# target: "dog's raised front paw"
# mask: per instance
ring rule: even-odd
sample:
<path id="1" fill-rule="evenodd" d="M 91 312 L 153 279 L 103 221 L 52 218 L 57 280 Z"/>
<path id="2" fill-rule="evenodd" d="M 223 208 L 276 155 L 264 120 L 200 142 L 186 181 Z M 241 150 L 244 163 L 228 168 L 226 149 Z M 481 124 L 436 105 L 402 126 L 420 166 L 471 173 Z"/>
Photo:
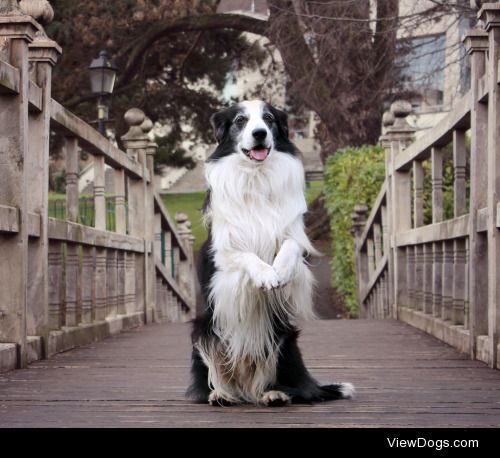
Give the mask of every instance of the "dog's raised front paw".
<path id="1" fill-rule="evenodd" d="M 262 289 L 267 290 L 271 290 L 280 286 L 280 280 L 278 275 L 274 268 L 265 264 L 260 267 L 258 271 L 254 272 L 252 279 L 256 287 Z"/>
<path id="2" fill-rule="evenodd" d="M 284 286 L 288 284 L 294 277 L 296 272 L 296 264 L 291 262 L 287 263 L 282 262 L 278 261 L 273 264 L 273 267 L 277 274 L 280 282 L 280 286 Z"/>
<path id="3" fill-rule="evenodd" d="M 263 395 L 260 401 L 261 404 L 271 407 L 282 406 L 287 404 L 291 402 L 291 398 L 283 392 L 279 391 L 266 391 Z"/>

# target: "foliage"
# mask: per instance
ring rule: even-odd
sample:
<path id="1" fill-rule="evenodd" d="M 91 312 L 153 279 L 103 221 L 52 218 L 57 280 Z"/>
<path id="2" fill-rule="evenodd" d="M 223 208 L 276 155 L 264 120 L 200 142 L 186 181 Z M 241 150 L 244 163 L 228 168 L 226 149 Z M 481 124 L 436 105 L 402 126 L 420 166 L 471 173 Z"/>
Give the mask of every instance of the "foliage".
<path id="1" fill-rule="evenodd" d="M 384 153 L 382 148 L 373 146 L 365 146 L 358 148 L 347 148 L 339 150 L 332 156 L 328 158 L 325 170 L 325 188 L 326 206 L 331 220 L 332 248 L 332 284 L 343 298 L 346 306 L 352 315 L 356 315 L 357 310 L 356 284 L 354 250 L 354 241 L 351 232 L 352 223 L 351 216 L 356 203 L 366 203 L 370 209 L 377 196 L 385 178 Z"/>
<path id="2" fill-rule="evenodd" d="M 185 31 L 179 27 L 175 32 L 144 43 L 145 48 L 140 52 L 134 66 L 129 65 L 137 43 L 141 45 L 147 35 L 165 25 L 188 18 L 194 18 L 215 12 L 218 1 L 164 0 L 133 0 L 104 2 L 100 0 L 77 2 L 66 0 L 53 0 L 55 19 L 47 28 L 47 33 L 63 47 L 63 55 L 54 70 L 53 97 L 90 123 L 96 119 L 96 97 L 90 93 L 88 66 L 101 49 L 106 49 L 114 56 L 119 68 L 114 94 L 107 102 L 110 106 L 110 124 L 114 124 L 117 140 L 128 130 L 123 120 L 123 113 L 132 106 L 140 108 L 154 121 L 168 127 L 169 144 L 163 145 L 171 150 L 158 158 L 168 161 L 174 155 L 174 162 L 181 159 L 183 151 L 177 147 L 185 141 L 209 143 L 213 141 L 209 118 L 222 104 L 220 96 L 230 74 L 239 67 L 256 68 L 265 54 L 262 49 L 250 45 L 240 32 L 223 29 L 196 31 Z M 190 125 L 190 130 L 181 128 Z"/>

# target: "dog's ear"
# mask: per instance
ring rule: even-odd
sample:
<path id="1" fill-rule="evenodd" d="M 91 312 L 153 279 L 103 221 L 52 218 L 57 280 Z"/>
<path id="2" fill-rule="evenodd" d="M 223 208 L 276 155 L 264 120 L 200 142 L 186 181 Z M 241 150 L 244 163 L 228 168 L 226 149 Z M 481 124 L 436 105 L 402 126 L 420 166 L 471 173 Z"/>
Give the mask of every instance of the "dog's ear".
<path id="1" fill-rule="evenodd" d="M 213 114 L 210 120 L 214 131 L 215 137 L 218 143 L 221 143 L 228 131 L 230 126 L 230 119 L 228 109 L 226 109 Z"/>
<path id="2" fill-rule="evenodd" d="M 284 112 L 271 106 L 268 107 L 275 118 L 280 135 L 284 137 L 287 141 L 289 138 L 288 115 Z"/>

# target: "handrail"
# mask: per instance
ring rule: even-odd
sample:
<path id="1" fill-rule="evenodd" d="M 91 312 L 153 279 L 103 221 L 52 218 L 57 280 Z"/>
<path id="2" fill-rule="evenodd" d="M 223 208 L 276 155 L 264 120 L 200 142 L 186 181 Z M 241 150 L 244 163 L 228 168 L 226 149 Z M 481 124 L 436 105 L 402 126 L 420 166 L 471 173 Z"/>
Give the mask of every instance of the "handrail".
<path id="1" fill-rule="evenodd" d="M 452 139 L 452 134 L 454 129 L 467 130 L 470 126 L 470 115 L 472 99 L 470 90 L 454 107 L 455 108 L 433 128 L 426 132 L 423 137 L 416 141 L 403 151 L 398 154 L 395 159 L 395 170 L 400 171 L 409 170 L 412 166 L 413 161 L 426 159 L 430 156 L 432 147 L 442 147 L 447 145 Z"/>
<path id="2" fill-rule="evenodd" d="M 59 130 L 62 134 L 76 137 L 83 148 L 94 155 L 104 155 L 106 163 L 113 167 L 124 169 L 128 174 L 137 179 L 145 178 L 149 182 L 149 173 L 138 163 L 134 161 L 119 149 L 92 127 L 56 101 L 52 99 L 51 104 L 51 119 L 53 122 L 51 127 L 55 130 Z"/>

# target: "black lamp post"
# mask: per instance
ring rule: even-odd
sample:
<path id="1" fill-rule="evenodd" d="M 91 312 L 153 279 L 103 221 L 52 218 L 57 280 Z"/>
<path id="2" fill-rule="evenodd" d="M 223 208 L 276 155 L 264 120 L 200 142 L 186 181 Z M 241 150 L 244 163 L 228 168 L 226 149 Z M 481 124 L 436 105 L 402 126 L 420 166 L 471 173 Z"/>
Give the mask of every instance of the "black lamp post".
<path id="1" fill-rule="evenodd" d="M 108 108 L 104 103 L 104 97 L 112 94 L 114 87 L 117 72 L 118 68 L 112 60 L 110 54 L 106 51 L 101 51 L 98 58 L 93 60 L 89 67 L 92 93 L 99 96 L 98 103 L 98 129 L 101 134 L 105 136 L 105 123 L 108 119 Z"/>

